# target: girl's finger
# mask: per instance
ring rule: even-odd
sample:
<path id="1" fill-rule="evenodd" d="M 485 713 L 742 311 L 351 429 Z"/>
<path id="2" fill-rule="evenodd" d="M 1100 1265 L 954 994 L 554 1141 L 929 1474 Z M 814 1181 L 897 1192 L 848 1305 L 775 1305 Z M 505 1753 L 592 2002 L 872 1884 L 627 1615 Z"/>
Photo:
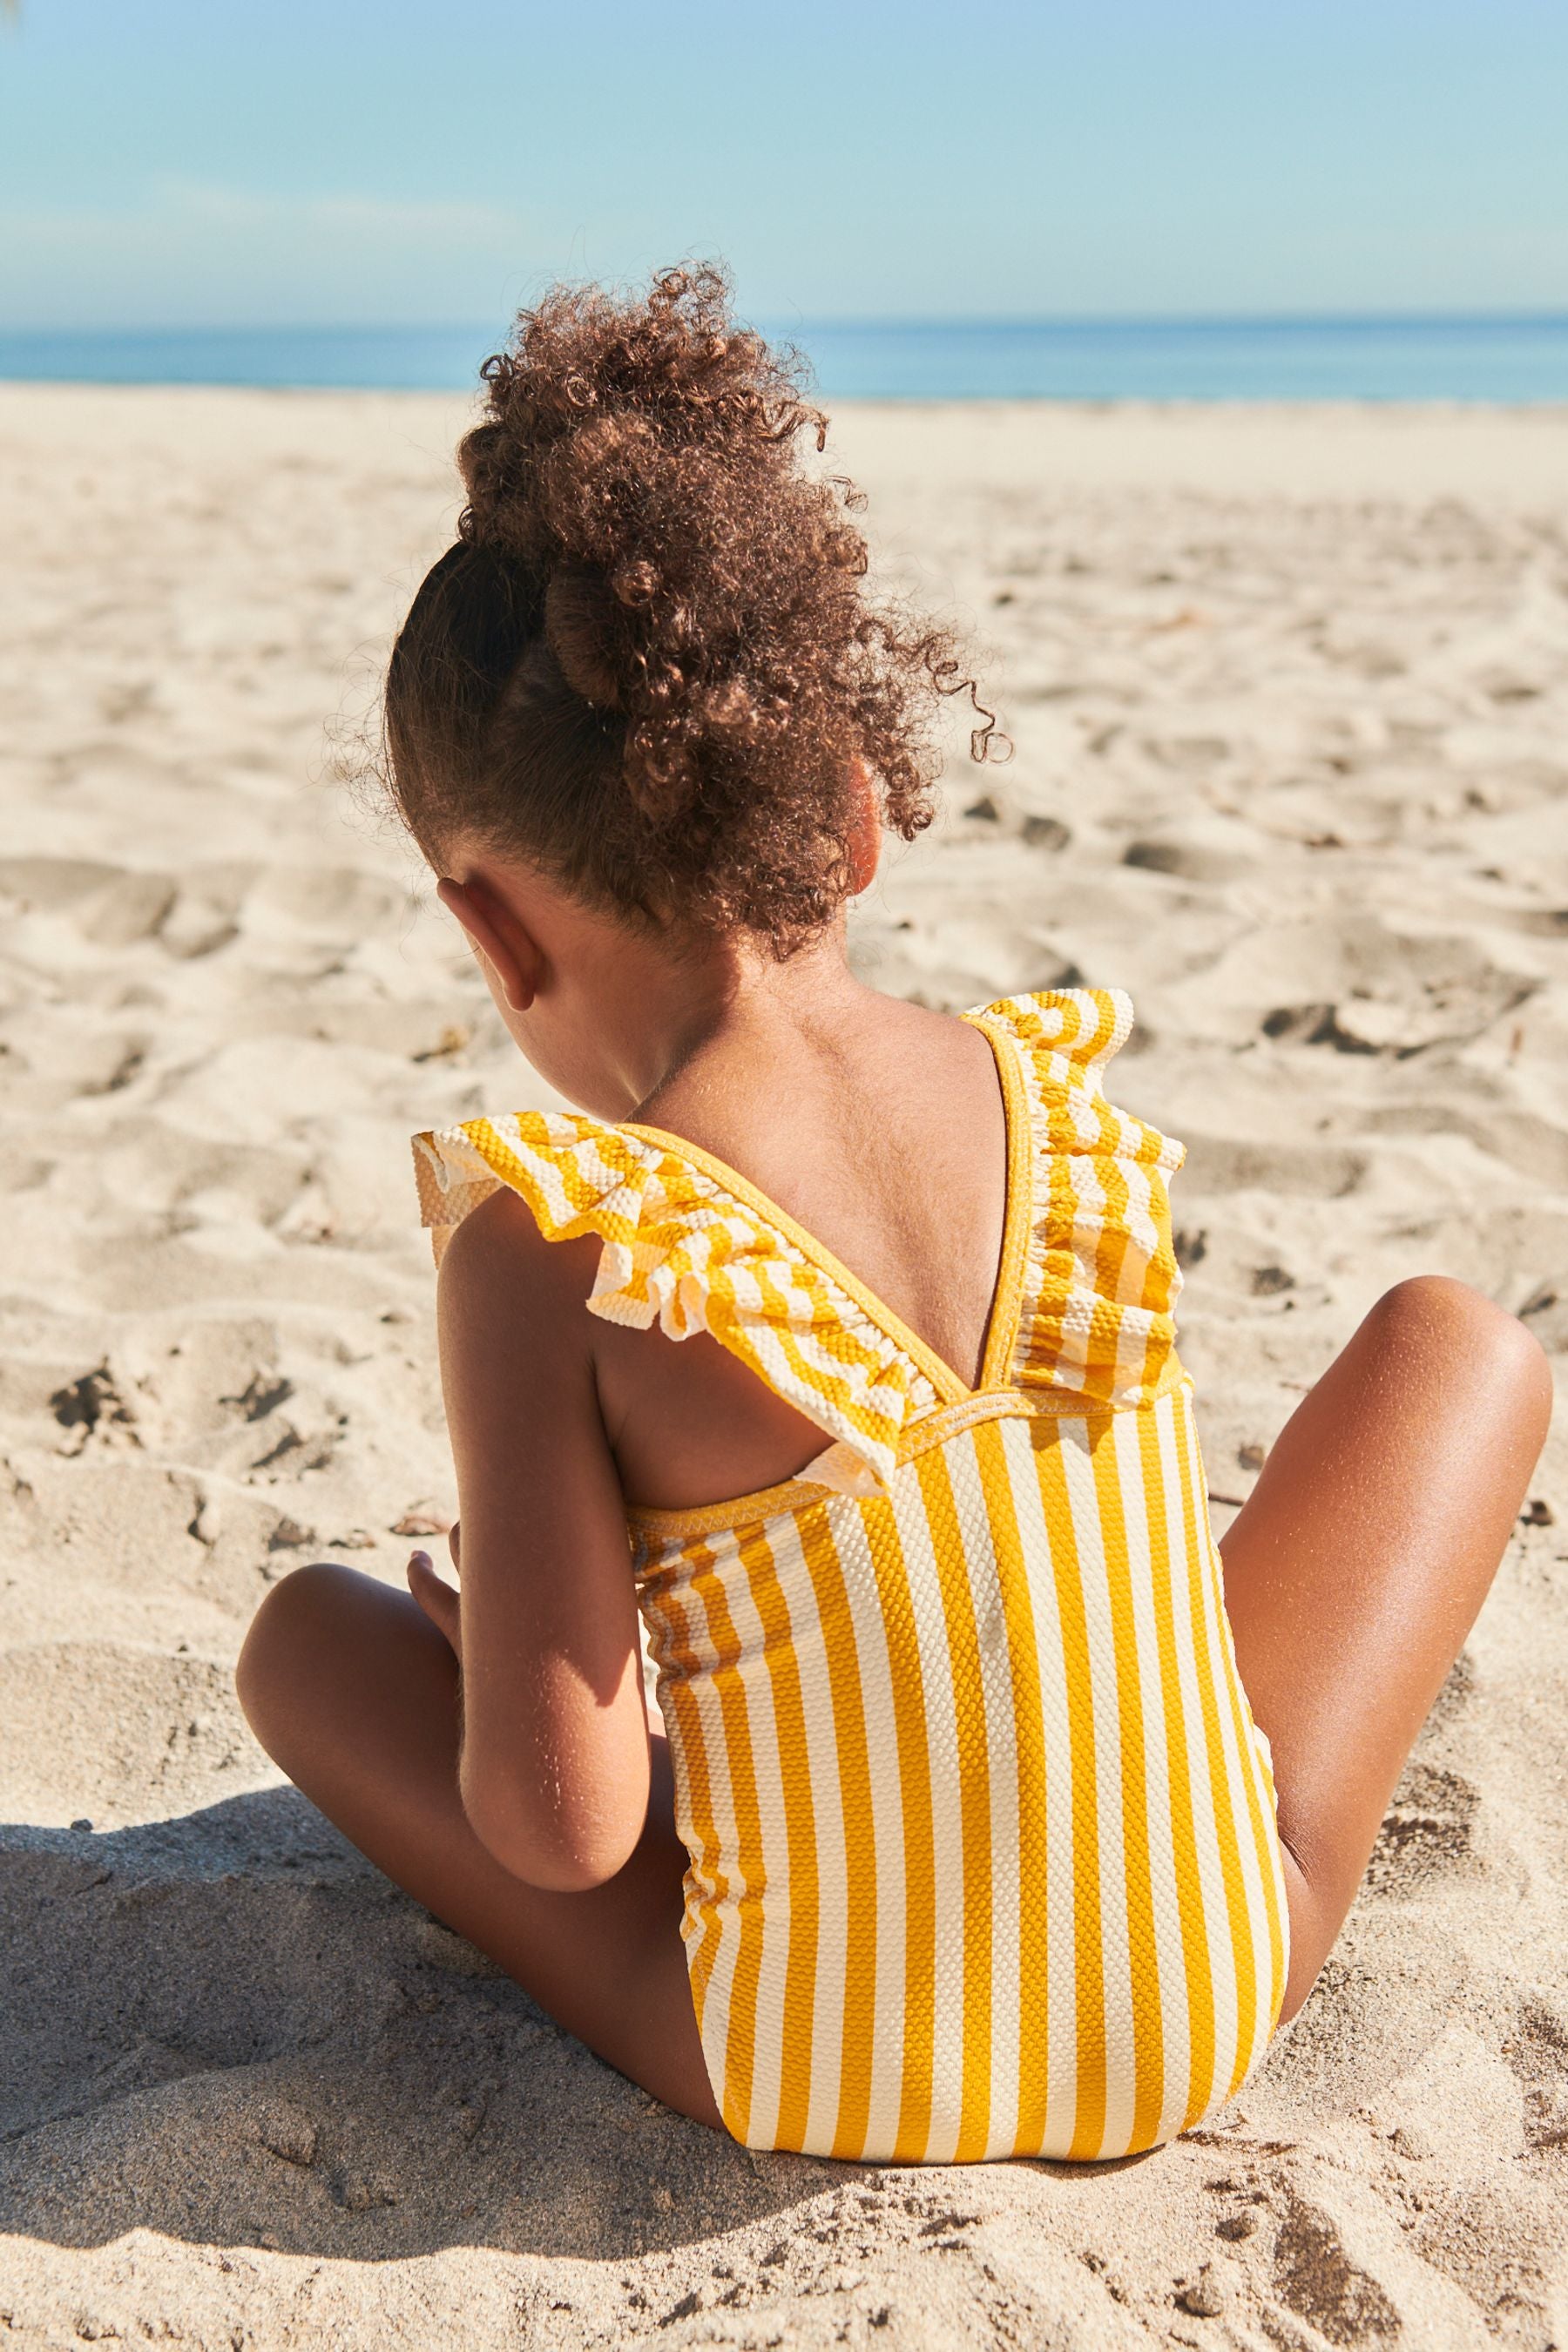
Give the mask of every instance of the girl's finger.
<path id="1" fill-rule="evenodd" d="M 428 1554 L 418 1550 L 410 1556 L 405 1572 L 412 1595 L 432 1622 L 450 1640 L 455 1640 L 459 1616 L 459 1595 L 438 1577 Z"/>

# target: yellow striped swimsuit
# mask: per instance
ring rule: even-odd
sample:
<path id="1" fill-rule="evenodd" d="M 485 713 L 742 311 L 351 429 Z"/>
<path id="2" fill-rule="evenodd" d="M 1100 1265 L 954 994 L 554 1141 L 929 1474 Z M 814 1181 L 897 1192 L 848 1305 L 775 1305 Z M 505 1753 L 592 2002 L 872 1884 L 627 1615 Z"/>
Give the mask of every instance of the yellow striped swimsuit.
<path id="1" fill-rule="evenodd" d="M 820 1427 L 828 1444 L 796 1480 L 726 1504 L 684 1512 L 629 1510 L 630 1548 L 675 1769 L 679 1830 L 689 1851 L 683 1934 L 705 2060 L 725 2124 L 746 2145 L 891 2162 L 1125 2156 L 1176 2134 L 1232 2096 L 1270 2038 L 1284 1992 L 1288 1922 L 1269 1757 L 1237 1675 L 1186 1378 L 1173 1349 L 1174 1265 L 1166 1186 L 1184 1150 L 1105 1101 L 1100 1070 L 1131 1029 L 1131 1005 L 1119 993 L 1067 990 L 1005 1000 L 966 1015 L 991 1042 L 1004 1087 L 1010 1148 L 1005 1243 L 981 1381 L 973 1391 L 788 1215 L 719 1160 L 659 1129 L 542 1112 L 474 1122 L 416 1139 L 423 1211 L 437 1239 L 500 1183 L 525 1198 L 547 1237 L 600 1236 L 593 1312 L 680 1339 L 705 1329 Z"/>

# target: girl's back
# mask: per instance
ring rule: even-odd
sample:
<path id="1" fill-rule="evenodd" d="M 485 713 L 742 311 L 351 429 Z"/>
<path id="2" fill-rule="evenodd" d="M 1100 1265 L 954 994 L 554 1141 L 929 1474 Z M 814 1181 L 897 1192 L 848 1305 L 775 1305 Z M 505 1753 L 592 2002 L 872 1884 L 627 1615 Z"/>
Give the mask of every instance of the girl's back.
<path id="1" fill-rule="evenodd" d="M 639 1110 L 639 1120 L 688 1139 L 731 1169 L 817 1240 L 934 1353 L 970 1383 L 977 1380 L 999 1274 L 1007 1182 L 1006 1122 L 994 1056 L 971 1026 L 844 982 L 814 1034 L 731 1039 L 722 1056 L 702 1056 Z M 722 1348 L 706 1340 L 676 1355 L 630 1340 L 605 1351 L 604 1373 L 614 1402 L 616 1465 L 626 1494 L 654 1504 L 715 1500 L 795 1475 L 820 1448 L 820 1434 Z"/>

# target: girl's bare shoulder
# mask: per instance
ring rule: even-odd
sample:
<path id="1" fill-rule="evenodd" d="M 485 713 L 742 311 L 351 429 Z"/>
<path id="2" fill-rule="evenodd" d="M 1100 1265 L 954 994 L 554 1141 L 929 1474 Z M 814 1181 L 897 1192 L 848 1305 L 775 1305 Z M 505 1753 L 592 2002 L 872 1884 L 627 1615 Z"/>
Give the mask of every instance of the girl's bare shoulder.
<path id="1" fill-rule="evenodd" d="M 534 1379 L 548 1369 L 557 1377 L 574 1363 L 588 1364 L 590 1319 L 584 1312 L 597 1261 L 599 1244 L 592 1238 L 550 1242 L 542 1234 L 525 1201 L 502 1188 L 475 1207 L 449 1236 L 437 1273 L 437 1320 L 444 1373 L 469 1365 L 511 1382 Z"/>

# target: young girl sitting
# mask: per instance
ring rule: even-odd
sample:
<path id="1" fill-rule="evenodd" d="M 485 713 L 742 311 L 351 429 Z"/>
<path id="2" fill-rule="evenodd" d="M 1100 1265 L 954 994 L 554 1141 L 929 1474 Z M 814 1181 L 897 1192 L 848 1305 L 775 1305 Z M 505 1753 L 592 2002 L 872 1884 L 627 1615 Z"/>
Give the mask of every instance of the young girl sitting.
<path id="1" fill-rule="evenodd" d="M 439 1255 L 439 1345 L 460 1502 L 460 1591 L 416 1552 L 406 1597 L 340 1565 L 303 1568 L 268 1595 L 242 1653 L 238 1688 L 257 1737 L 299 1786 L 390 1876 L 500 1963 L 558 2021 L 653 2095 L 753 2146 L 890 2161 L 1116 2157 L 1157 2144 L 1226 2102 L 1310 1988 L 1354 1894 L 1403 1760 L 1486 1592 L 1544 1435 L 1545 1360 L 1520 1323 L 1457 1282 L 1421 1278 L 1384 1297 L 1284 1430 L 1220 1554 L 1210 1534 L 1189 1382 L 1175 1352 L 1168 1186 L 1183 1149 L 1107 1101 L 1100 1081 L 1132 1018 L 1114 992 L 1044 991 L 952 1018 L 875 992 L 846 961 L 845 904 L 872 881 L 882 827 L 910 838 L 929 820 L 938 700 L 967 685 L 947 637 L 869 598 L 850 487 L 799 462 L 798 437 L 824 432 L 787 367 L 729 319 L 720 278 L 666 275 L 644 300 L 559 290 L 525 317 L 460 454 L 469 503 L 399 635 L 387 684 L 386 736 L 395 799 L 522 1055 L 582 1111 L 499 1116 L 416 1139 L 419 1196 Z M 638 1609 L 658 1670 L 659 1722 L 645 1710 Z"/>

